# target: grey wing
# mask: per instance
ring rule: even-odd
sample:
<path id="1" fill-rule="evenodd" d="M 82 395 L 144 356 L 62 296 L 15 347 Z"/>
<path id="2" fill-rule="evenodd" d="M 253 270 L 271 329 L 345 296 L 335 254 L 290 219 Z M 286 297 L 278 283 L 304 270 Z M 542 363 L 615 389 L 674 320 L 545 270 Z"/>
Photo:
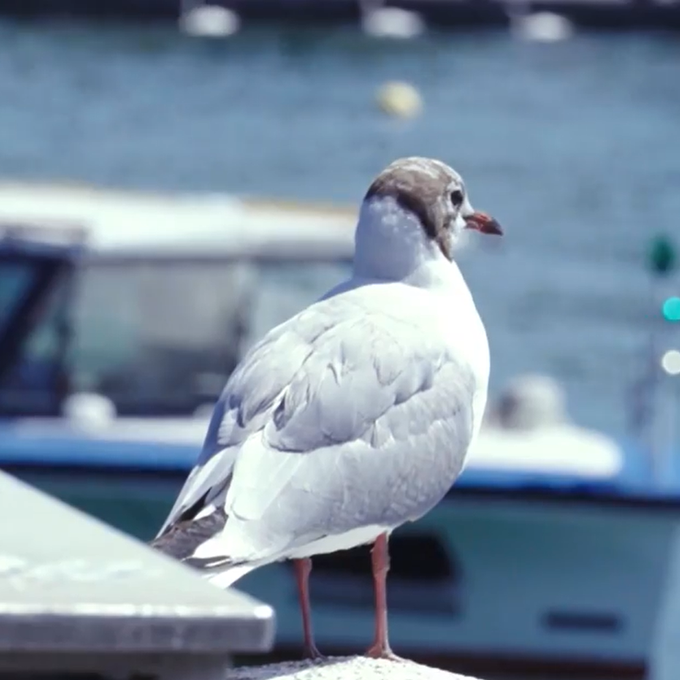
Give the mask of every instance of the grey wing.
<path id="1" fill-rule="evenodd" d="M 453 355 L 439 336 L 420 325 L 373 310 L 368 314 L 343 296 L 322 302 L 275 330 L 250 352 L 232 376 L 217 406 L 201 458 L 185 485 L 166 525 L 181 519 L 183 512 L 194 504 L 223 507 L 227 521 L 221 537 L 234 561 L 266 560 L 329 534 L 340 534 L 368 524 L 396 525 L 426 513 L 446 492 L 462 468 L 473 431 L 476 376 L 468 365 Z"/>
<path id="2" fill-rule="evenodd" d="M 355 315 L 314 339 L 308 357 L 276 401 L 261 430 L 247 438 L 238 453 L 224 507 L 228 518 L 222 537 L 233 559 L 243 561 L 279 559 L 318 539 L 367 526 L 395 526 L 423 515 L 441 499 L 462 469 L 474 429 L 474 408 L 480 406 L 475 374 L 464 361 L 458 361 L 437 338 L 429 338 L 420 326 L 376 314 Z"/>
<path id="3" fill-rule="evenodd" d="M 310 315 L 305 312 L 273 329 L 259 342 L 252 347 L 232 374 L 214 408 L 201 452 L 160 531 L 158 537 L 162 536 L 174 524 L 187 518 L 187 512 L 192 519 L 205 507 L 217 500 L 224 501 L 224 495 L 230 483 L 234 464 L 240 447 L 250 435 L 263 428 L 277 399 L 304 362 L 311 350 L 309 343 L 296 330 L 296 326 L 307 330 L 309 340 L 333 322 L 322 314 L 315 317 L 316 325 L 305 321 Z"/>

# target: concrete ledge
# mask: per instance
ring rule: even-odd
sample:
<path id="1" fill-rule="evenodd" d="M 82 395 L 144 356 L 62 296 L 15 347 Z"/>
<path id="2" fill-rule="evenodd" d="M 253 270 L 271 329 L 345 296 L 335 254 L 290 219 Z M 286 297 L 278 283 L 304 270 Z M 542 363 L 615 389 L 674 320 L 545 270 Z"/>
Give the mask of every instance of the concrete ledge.
<path id="1" fill-rule="evenodd" d="M 0 675 L 47 673 L 95 673 L 103 677 L 153 677 L 163 680 L 223 680 L 232 654 L 269 651 L 274 639 L 274 614 L 270 607 L 234 590 L 221 591 L 210 585 L 188 568 L 7 475 L 0 471 L 0 596 Z"/>
<path id="2" fill-rule="evenodd" d="M 361 656 L 352 657 L 330 657 L 320 662 L 306 661 L 277 663 L 263 666 L 243 667 L 228 671 L 227 680 L 383 680 L 455 680 L 475 680 L 471 678 L 407 661 L 401 662 L 371 659 Z"/>

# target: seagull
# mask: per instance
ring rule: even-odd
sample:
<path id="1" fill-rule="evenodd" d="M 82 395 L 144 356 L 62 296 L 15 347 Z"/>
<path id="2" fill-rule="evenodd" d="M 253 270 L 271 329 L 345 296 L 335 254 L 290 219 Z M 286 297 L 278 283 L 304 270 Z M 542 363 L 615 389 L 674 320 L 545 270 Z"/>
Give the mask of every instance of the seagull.
<path id="1" fill-rule="evenodd" d="M 490 363 L 487 334 L 465 281 L 452 256 L 454 242 L 466 228 L 487 234 L 503 234 L 497 220 L 472 208 L 462 176 L 442 162 L 420 156 L 395 160 L 374 179 L 362 202 L 355 234 L 355 254 L 351 276 L 304 310 L 267 333 L 247 353 L 231 375 L 215 407 L 202 451 L 152 547 L 201 570 L 216 586 L 227 587 L 253 569 L 280 560 L 293 560 L 302 617 L 305 655 L 320 658 L 313 639 L 308 587 L 312 556 L 372 543 L 371 560 L 375 594 L 375 638 L 366 655 L 374 658 L 399 659 L 388 645 L 386 578 L 389 567 L 388 539 L 394 528 L 423 516 L 441 500 L 462 471 L 469 447 L 479 431 L 486 405 Z"/>

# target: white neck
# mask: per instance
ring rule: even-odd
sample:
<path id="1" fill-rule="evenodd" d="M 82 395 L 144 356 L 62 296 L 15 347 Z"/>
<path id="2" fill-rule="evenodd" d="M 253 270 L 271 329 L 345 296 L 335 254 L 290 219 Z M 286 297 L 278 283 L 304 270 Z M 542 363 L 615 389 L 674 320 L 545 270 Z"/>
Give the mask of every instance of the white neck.
<path id="1" fill-rule="evenodd" d="M 457 266 L 446 258 L 436 243 L 426 235 L 416 217 L 404 209 L 391 197 L 377 197 L 364 202 L 361 207 L 355 234 L 354 277 L 390 281 L 401 281 L 420 287 L 430 288 L 462 278 Z"/>

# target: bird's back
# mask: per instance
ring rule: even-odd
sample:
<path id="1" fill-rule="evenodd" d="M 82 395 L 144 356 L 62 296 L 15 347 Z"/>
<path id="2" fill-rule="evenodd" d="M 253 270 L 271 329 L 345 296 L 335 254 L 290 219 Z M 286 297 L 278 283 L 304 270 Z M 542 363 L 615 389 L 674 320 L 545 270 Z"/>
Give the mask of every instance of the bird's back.
<path id="1" fill-rule="evenodd" d="M 480 339 L 469 338 L 469 322 L 458 327 L 441 305 L 447 298 L 402 283 L 364 284 L 320 301 L 273 330 L 249 352 L 232 377 L 218 405 L 202 456 L 168 520 L 172 526 L 192 504 L 213 502 L 226 517 L 225 538 L 238 560 L 268 559 L 296 549 L 323 534 L 346 532 L 363 525 L 394 526 L 423 515 L 444 495 L 461 470 L 471 439 L 479 426 L 486 396 L 485 375 L 479 375 L 468 352 L 478 351 Z M 196 507 L 195 519 L 201 519 L 201 508 Z"/>

